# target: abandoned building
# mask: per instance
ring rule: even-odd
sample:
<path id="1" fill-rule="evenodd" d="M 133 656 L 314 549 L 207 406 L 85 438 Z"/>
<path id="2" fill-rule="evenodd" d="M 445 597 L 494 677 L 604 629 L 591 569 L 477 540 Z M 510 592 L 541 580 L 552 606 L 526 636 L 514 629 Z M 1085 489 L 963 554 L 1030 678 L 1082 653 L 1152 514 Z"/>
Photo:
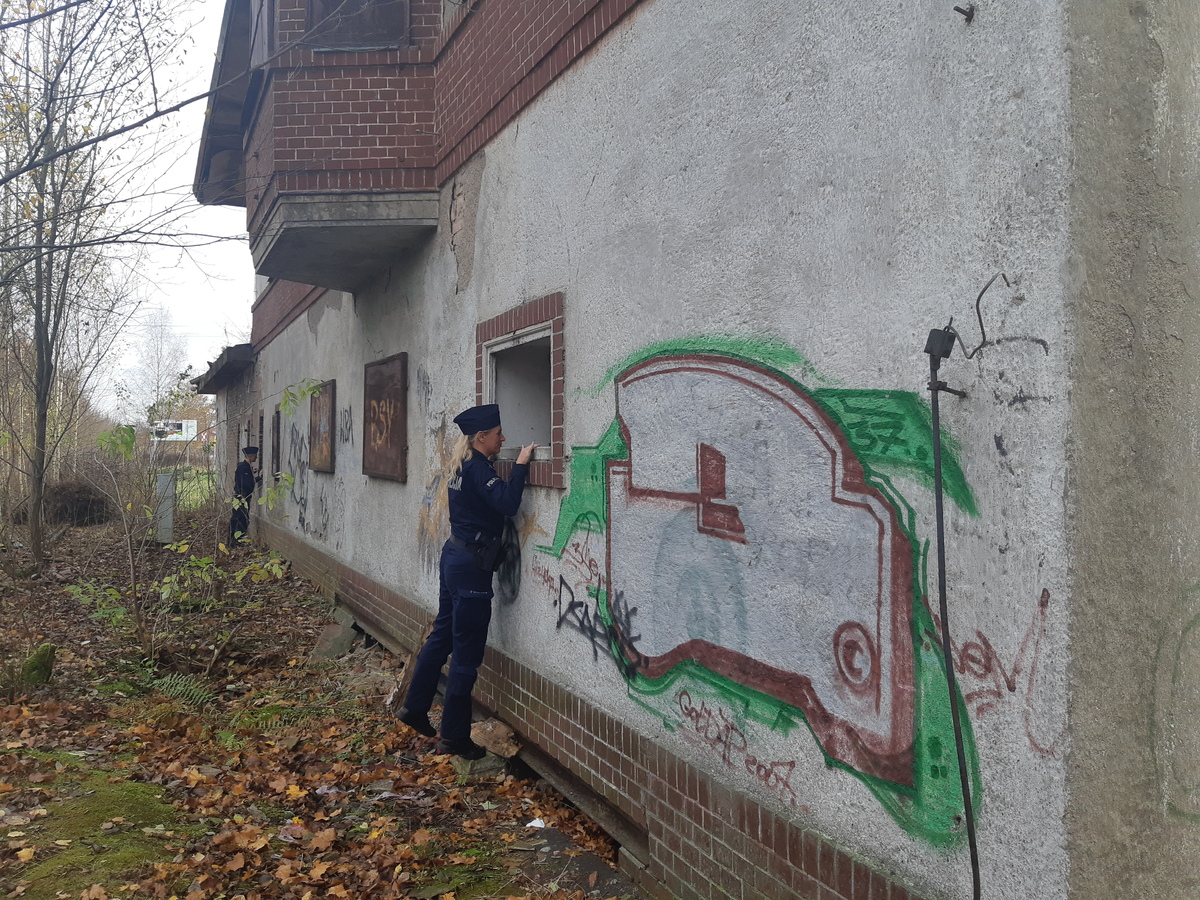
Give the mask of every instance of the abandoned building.
<path id="1" fill-rule="evenodd" d="M 286 474 L 283 503 L 254 508 L 252 532 L 330 590 L 365 629 L 401 653 L 413 647 L 436 605 L 438 552 L 447 535 L 443 473 L 457 411 L 479 402 L 500 402 L 509 444 L 540 443 L 511 541 L 517 559 L 499 573 L 490 643 L 476 698 L 520 733 L 526 756 L 621 841 L 621 864 L 653 897 L 859 899 L 970 898 L 977 879 L 986 898 L 1192 898 L 1200 869 L 1200 416 L 1198 169 L 1200 165 L 1200 5 L 1126 0 L 833 3 L 822 0 L 349 0 L 227 0 L 195 190 L 202 203 L 244 206 L 258 279 L 251 344 L 229 348 L 198 382 L 219 398 L 227 473 L 242 442 L 261 444 L 265 472 Z M 938 374 L 950 391 L 931 392 L 926 337 L 952 320 L 957 337 Z M 947 686 L 938 583 L 944 572 L 955 688 Z M 940 399 L 941 480 L 935 479 L 933 397 Z M 946 564 L 938 567 L 937 498 L 944 500 Z"/>

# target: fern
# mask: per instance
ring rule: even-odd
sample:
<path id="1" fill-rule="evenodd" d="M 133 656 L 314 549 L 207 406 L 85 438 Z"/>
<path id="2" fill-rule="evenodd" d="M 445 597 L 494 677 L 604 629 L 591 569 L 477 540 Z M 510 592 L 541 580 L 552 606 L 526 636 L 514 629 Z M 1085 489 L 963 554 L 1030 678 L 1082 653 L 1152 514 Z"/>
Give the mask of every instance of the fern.
<path id="1" fill-rule="evenodd" d="M 175 699 L 193 707 L 200 708 L 211 704 L 216 698 L 215 694 L 199 679 L 191 675 L 173 673 L 153 681 L 153 687 L 169 698 Z"/>
<path id="2" fill-rule="evenodd" d="M 231 717 L 230 723 L 232 728 L 266 731 L 272 728 L 296 725 L 318 716 L 328 714 L 328 709 L 324 707 L 297 707 L 278 704 L 271 704 L 258 709 L 239 711 Z"/>

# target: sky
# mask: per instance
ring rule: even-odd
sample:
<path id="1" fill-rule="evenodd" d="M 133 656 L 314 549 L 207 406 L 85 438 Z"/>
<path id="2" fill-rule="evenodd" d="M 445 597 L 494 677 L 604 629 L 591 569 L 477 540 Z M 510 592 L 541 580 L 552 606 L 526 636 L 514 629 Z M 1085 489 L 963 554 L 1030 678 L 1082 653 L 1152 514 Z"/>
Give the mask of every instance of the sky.
<path id="1" fill-rule="evenodd" d="M 245 234 L 245 210 L 240 207 L 202 207 L 192 199 L 188 231 L 238 238 L 213 246 L 194 249 L 185 254 L 162 247 L 151 252 L 143 304 L 144 308 L 163 307 L 170 312 L 174 330 L 186 343 L 188 361 L 199 375 L 226 345 L 249 341 L 251 305 L 254 299 L 254 274 Z M 186 82 L 184 97 L 207 90 L 210 84 L 225 0 L 194 0 L 189 48 L 181 63 L 180 80 Z M 180 139 L 177 157 L 161 176 L 162 186 L 186 189 L 188 195 L 195 175 L 206 102 L 201 100 L 171 117 Z M 115 374 L 131 365 L 137 354 L 137 341 L 132 337 Z"/>

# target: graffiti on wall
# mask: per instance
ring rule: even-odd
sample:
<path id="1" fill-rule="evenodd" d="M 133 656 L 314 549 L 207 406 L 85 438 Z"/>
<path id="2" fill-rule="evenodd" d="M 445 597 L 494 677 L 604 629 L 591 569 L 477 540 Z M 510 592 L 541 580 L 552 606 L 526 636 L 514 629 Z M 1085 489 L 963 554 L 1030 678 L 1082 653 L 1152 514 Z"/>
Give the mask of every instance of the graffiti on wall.
<path id="1" fill-rule="evenodd" d="M 309 446 L 306 434 L 294 421 L 290 426 L 287 459 L 287 471 L 294 473 L 288 496 L 295 507 L 295 521 L 302 532 L 321 540 L 328 536 L 332 506 L 325 482 L 316 485 L 315 491 L 309 463 Z"/>
<path id="2" fill-rule="evenodd" d="M 984 632 L 978 628 L 970 639 L 952 639 L 951 649 L 955 671 L 964 693 L 963 699 L 975 720 L 981 720 L 1009 701 L 1019 703 L 1027 743 L 1036 754 L 1048 757 L 1057 756 L 1066 733 L 1059 714 L 1040 709 L 1042 667 L 1041 658 L 1048 625 L 1050 591 L 1044 588 L 1036 603 L 1031 621 L 1011 662 L 1006 663 Z M 923 635 L 924 639 L 941 645 L 941 619 L 931 612 L 932 628 Z"/>
<path id="3" fill-rule="evenodd" d="M 307 487 L 309 479 L 309 456 L 307 436 L 295 421 L 290 424 L 288 449 L 285 470 L 293 474 L 293 480 L 290 487 L 290 498 L 294 503 L 299 504 L 307 497 Z"/>
<path id="4" fill-rule="evenodd" d="M 805 369 L 799 355 L 781 346 L 693 338 L 637 354 L 609 372 L 615 398 L 615 421 L 597 446 L 572 448 L 570 491 L 561 504 L 554 540 L 540 550 L 559 564 L 535 563 L 532 574 L 552 601 L 557 628 L 589 642 L 593 658 L 611 657 L 623 674 L 632 698 L 654 711 L 678 735 L 711 751 L 721 764 L 746 771 L 788 803 L 798 802 L 792 776 L 797 758 L 755 749 L 755 735 L 811 736 L 829 764 L 858 776 L 901 824 L 937 845 L 959 840 L 954 818 L 962 813 L 941 654 L 937 642 L 912 638 L 936 632 L 921 590 L 925 545 L 917 536 L 914 512 L 892 484 L 896 475 L 919 484 L 932 484 L 931 421 L 927 404 L 912 392 L 807 388 L 777 368 Z M 943 464 L 948 498 L 975 515 L 973 498 L 949 441 Z M 967 730 L 971 775 L 978 782 L 972 735 Z"/>
<path id="5" fill-rule="evenodd" d="M 540 583 L 556 612 L 556 629 L 560 631 L 565 628 L 583 637 L 589 643 L 593 660 L 601 655 L 610 656 L 610 643 L 607 625 L 595 614 L 596 601 L 604 585 L 603 556 L 598 545 L 604 539 L 600 529 L 591 527 L 585 520 L 582 533 L 576 535 L 560 554 L 559 565 L 553 569 L 541 560 L 535 559 L 532 566 L 534 579 Z"/>
<path id="6" fill-rule="evenodd" d="M 494 579 L 496 600 L 508 606 L 516 601 L 520 590 L 522 564 L 521 539 L 514 521 L 510 519 L 506 521 L 502 535 L 502 549 L 499 566 Z"/>
<path id="7" fill-rule="evenodd" d="M 911 786 L 913 694 L 911 663 L 912 550 L 885 495 L 868 484 L 840 429 L 805 393 L 765 369 L 726 357 L 697 355 L 654 359 L 639 364 L 617 378 L 618 419 L 630 458 L 608 463 L 610 578 L 642 610 L 639 672 L 650 680 L 661 679 L 685 659 L 800 711 L 820 742 L 839 761 L 872 776 Z M 678 409 L 704 409 L 704 416 L 672 416 Z"/>
<path id="8" fill-rule="evenodd" d="M 776 794 L 785 802 L 794 807 L 800 806 L 800 798 L 792 784 L 792 776 L 796 767 L 796 760 L 763 761 L 752 752 L 746 735 L 738 723 L 739 718 L 726 708 L 719 705 L 711 707 L 702 699 L 697 705 L 688 690 L 682 689 L 673 696 L 685 725 L 680 732 L 688 742 L 700 744 L 718 755 L 720 759 L 728 768 L 741 769 L 755 777 L 764 788 Z"/>
<path id="9" fill-rule="evenodd" d="M 341 444 L 348 444 L 353 445 L 354 441 L 354 429 L 353 408 L 348 406 L 339 410 L 337 414 L 337 441 Z"/>

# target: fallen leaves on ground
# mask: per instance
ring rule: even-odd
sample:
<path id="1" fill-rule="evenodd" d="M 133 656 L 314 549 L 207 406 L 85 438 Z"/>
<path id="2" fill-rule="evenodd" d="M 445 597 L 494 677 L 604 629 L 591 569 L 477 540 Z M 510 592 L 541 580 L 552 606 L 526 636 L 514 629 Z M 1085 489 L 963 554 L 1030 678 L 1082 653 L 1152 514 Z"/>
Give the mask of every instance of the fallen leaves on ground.
<path id="1" fill-rule="evenodd" d="M 271 898 L 538 898 L 563 900 L 597 896 L 595 875 L 577 885 L 531 881 L 527 864 L 538 830 L 522 827 L 535 818 L 569 835 L 576 845 L 611 861 L 615 848 L 598 828 L 547 786 L 505 774 L 473 779 L 459 777 L 449 758 L 431 753 L 433 741 L 416 736 L 385 712 L 382 698 L 398 674 L 398 662 L 379 649 L 362 649 L 337 662 L 303 662 L 328 611 L 311 586 L 292 575 L 271 586 L 270 601 L 237 622 L 239 638 L 218 678 L 209 682 L 210 702 L 190 704 L 146 689 L 152 677 L 131 670 L 129 641 L 92 618 L 52 580 L 27 584 L 25 601 L 0 607 L 0 649 L 13 659 L 21 646 L 50 640 L 62 648 L 53 683 L 0 708 L 0 889 L 8 896 L 129 897 L 264 900 Z M 50 841 L 46 823 L 69 812 L 88 780 L 101 775 L 105 785 L 149 785 L 174 811 L 176 822 L 139 821 L 114 810 L 89 833 Z M 29 876 L 67 851 L 89 853 L 91 883 L 73 894 L 48 892 Z M 113 872 L 104 867 L 113 840 L 126 834 L 151 840 L 160 857 Z M 73 529 L 80 540 L 103 541 L 102 529 Z M 31 632 L 27 612 L 37 602 L 39 626 Z M 85 572 L 87 552 L 71 558 Z"/>

